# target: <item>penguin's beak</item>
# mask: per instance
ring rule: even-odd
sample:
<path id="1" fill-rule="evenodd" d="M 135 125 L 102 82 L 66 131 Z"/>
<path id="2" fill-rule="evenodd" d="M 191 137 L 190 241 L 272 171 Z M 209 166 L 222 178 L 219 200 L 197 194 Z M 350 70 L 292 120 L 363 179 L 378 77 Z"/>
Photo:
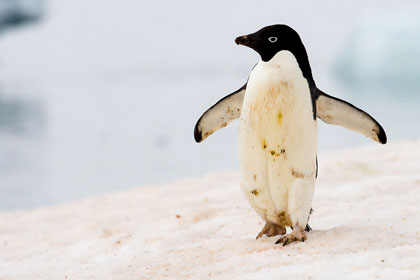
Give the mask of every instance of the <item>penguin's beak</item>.
<path id="1" fill-rule="evenodd" d="M 239 45 L 243 45 L 249 47 L 253 49 L 256 47 L 260 40 L 259 36 L 257 34 L 253 33 L 253 34 L 246 35 L 238 37 L 235 39 L 235 43 Z"/>

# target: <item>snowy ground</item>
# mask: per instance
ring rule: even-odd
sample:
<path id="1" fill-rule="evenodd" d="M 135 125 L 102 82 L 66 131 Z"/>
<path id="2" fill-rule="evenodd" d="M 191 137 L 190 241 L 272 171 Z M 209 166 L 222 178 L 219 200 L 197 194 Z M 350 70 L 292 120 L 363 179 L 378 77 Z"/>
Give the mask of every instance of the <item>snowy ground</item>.
<path id="1" fill-rule="evenodd" d="M 202 178 L 181 181 L 160 187 L 134 189 L 130 191 L 100 196 L 82 201 L 20 212 L 4 212 L 0 214 L 0 279 L 207 279 L 420 279 L 420 141 L 384 145 L 377 145 L 346 151 L 320 155 L 320 172 L 313 205 L 315 211 L 309 223 L 314 230 L 305 242 L 284 247 L 274 244 L 276 237 L 255 240 L 255 236 L 264 224 L 246 203 L 238 187 L 238 173 L 213 174 Z"/>

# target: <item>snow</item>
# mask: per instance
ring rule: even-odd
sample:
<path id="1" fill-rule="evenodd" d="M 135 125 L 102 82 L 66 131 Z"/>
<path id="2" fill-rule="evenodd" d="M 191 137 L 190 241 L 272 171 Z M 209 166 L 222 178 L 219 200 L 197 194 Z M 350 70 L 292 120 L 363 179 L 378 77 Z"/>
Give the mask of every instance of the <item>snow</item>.
<path id="1" fill-rule="evenodd" d="M 200 178 L 185 180 L 162 186 L 141 188 L 95 197 L 81 201 L 25 211 L 0 213 L 0 279 L 241 279 L 398 279 L 420 279 L 420 202 L 420 141 L 375 145 L 344 151 L 325 153 L 319 156 L 320 170 L 313 204 L 314 212 L 309 221 L 313 230 L 305 243 L 297 243 L 284 247 L 274 244 L 278 237 L 254 239 L 264 224 L 247 204 L 238 186 L 238 174 L 234 172 L 217 173 Z"/>

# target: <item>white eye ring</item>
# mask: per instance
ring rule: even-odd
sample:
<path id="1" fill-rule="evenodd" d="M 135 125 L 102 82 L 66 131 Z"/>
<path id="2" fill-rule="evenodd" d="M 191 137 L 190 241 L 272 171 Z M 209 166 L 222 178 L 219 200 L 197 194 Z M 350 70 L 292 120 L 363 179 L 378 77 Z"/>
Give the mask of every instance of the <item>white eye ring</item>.
<path id="1" fill-rule="evenodd" d="M 276 37 L 270 37 L 268 38 L 269 42 L 274 43 L 279 39 Z"/>

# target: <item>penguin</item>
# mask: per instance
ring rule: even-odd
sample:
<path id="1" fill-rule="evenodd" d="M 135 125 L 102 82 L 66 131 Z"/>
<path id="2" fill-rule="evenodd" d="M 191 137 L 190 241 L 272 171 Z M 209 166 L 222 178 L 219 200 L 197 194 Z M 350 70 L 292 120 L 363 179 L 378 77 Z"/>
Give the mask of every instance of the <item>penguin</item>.
<path id="1" fill-rule="evenodd" d="M 223 98 L 205 112 L 199 119 L 194 129 L 194 139 L 199 143 L 219 129 L 225 127 L 233 120 L 240 119 L 238 141 L 240 176 L 240 187 L 250 205 L 266 224 L 257 235 L 257 239 L 264 235 L 271 236 L 282 235 L 276 242 L 286 245 L 296 241 L 306 241 L 305 231 L 310 229 L 308 223 L 318 169 L 317 156 L 318 118 L 329 124 L 338 125 L 360 133 L 384 145 L 387 139 L 384 129 L 371 115 L 347 102 L 327 94 L 317 87 L 313 77 L 307 53 L 301 38 L 293 28 L 283 24 L 277 24 L 265 27 L 254 33 L 235 38 L 236 44 L 251 48 L 259 54 L 261 59 L 253 68 L 246 83 L 236 91 Z M 289 227 L 293 230 L 288 235 L 285 227 Z"/>

